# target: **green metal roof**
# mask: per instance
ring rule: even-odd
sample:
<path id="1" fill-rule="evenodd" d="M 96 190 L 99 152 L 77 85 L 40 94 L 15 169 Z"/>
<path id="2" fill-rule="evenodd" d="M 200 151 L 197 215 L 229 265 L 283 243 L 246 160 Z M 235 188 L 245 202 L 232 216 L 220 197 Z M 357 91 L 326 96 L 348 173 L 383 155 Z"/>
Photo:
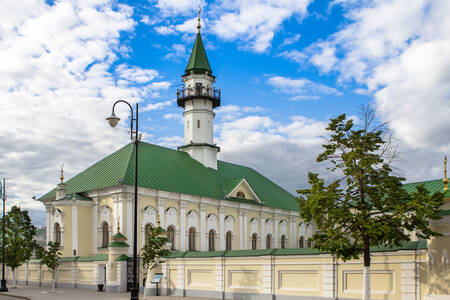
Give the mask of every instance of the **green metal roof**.
<path id="1" fill-rule="evenodd" d="M 197 33 L 193 48 L 185 72 L 186 75 L 192 72 L 198 74 L 205 74 L 205 72 L 212 75 L 212 72 L 206 53 L 202 40 L 200 33 Z"/>
<path id="2" fill-rule="evenodd" d="M 129 247 L 129 245 L 125 242 L 118 241 L 114 241 L 110 243 L 109 243 L 108 247 Z"/>
<path id="3" fill-rule="evenodd" d="M 437 180 L 432 180 L 419 182 L 407 183 L 403 185 L 407 192 L 410 193 L 415 192 L 417 186 L 422 185 L 431 193 L 433 193 L 437 191 L 445 193 L 443 198 L 450 198 L 450 191 L 449 189 L 446 193 L 444 190 L 444 184 L 442 179 L 435 179 Z"/>
<path id="4" fill-rule="evenodd" d="M 114 236 L 113 234 L 112 240 L 117 241 L 124 241 L 128 239 L 120 232 L 116 233 Z"/>
<path id="5" fill-rule="evenodd" d="M 232 183 L 238 184 L 244 177 L 265 206 L 295 211 L 299 208 L 294 196 L 251 168 L 222 161 L 218 161 L 218 170 L 206 167 L 191 157 L 187 153 L 143 142 L 139 143 L 139 186 L 146 188 L 192 195 L 207 197 L 215 199 L 223 199 L 231 187 Z M 78 193 L 115 186 L 121 184 L 134 185 L 134 144 L 130 143 L 67 181 L 66 185 L 69 193 Z M 56 195 L 56 188 L 40 198 L 39 200 L 54 200 Z M 234 198 L 228 200 L 237 202 L 257 204 L 257 202 L 247 199 Z"/>
<path id="6" fill-rule="evenodd" d="M 129 257 L 125 254 L 123 254 L 119 256 L 115 261 L 127 261 Z"/>
<path id="7" fill-rule="evenodd" d="M 97 255 L 89 256 L 82 256 L 78 257 L 77 262 L 86 262 L 103 261 L 108 261 L 108 254 L 95 254 Z"/>

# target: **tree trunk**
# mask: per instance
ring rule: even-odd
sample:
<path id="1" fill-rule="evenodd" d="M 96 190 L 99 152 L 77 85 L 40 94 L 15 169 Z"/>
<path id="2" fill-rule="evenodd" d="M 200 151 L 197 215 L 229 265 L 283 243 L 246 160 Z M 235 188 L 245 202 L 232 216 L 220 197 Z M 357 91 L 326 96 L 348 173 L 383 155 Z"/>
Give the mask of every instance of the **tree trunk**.
<path id="1" fill-rule="evenodd" d="M 55 288 L 56 274 L 56 270 L 53 270 L 52 273 L 52 290 L 53 294 L 55 292 Z"/>
<path id="2" fill-rule="evenodd" d="M 14 268 L 13 270 L 12 268 L 13 276 L 13 288 L 16 288 L 17 281 L 16 280 L 16 268 Z"/>
<path id="3" fill-rule="evenodd" d="M 147 281 L 146 279 L 144 286 L 143 299 L 145 300 L 146 298 L 146 289 Z M 145 278 L 147 278 L 148 274 L 148 269 L 144 269 L 144 273 L 147 274 Z"/>
<path id="4" fill-rule="evenodd" d="M 362 299 L 365 300 L 370 300 L 370 243 L 369 238 L 368 236 L 364 236 L 364 261 L 363 282 L 363 295 Z"/>

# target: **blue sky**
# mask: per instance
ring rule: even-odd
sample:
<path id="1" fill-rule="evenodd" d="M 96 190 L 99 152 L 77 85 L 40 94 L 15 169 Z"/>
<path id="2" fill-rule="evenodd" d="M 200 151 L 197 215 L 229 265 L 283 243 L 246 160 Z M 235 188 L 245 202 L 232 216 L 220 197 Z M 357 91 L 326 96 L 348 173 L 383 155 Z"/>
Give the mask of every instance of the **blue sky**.
<path id="1" fill-rule="evenodd" d="M 217 80 L 216 86 L 222 89 L 222 102 L 215 119 L 215 140 L 221 148 L 219 159 L 251 166 L 291 192 L 306 186 L 307 171 L 325 173 L 323 166 L 314 161 L 320 151 L 328 119 L 342 113 L 357 118 L 359 105 L 372 104 L 380 121 L 387 122 L 399 146 L 400 159 L 394 163 L 395 172 L 411 181 L 442 178 L 442 157 L 450 152 L 450 105 L 450 21 L 446 14 L 450 9 L 450 2 L 443 0 L 379 0 L 375 1 L 335 0 L 331 1 L 297 0 L 229 0 L 213 1 L 191 0 L 93 1 L 63 0 L 59 1 L 23 0 L 5 3 L 0 16 L 0 118 L 2 122 L 0 153 L 1 176 L 6 176 L 8 183 L 9 204 L 42 211 L 43 205 L 30 199 L 34 195 L 42 195 L 55 186 L 59 177 L 59 166 L 63 161 L 68 179 L 129 142 L 128 122 L 121 122 L 118 128 L 109 128 L 105 120 L 115 99 L 122 98 L 141 105 L 140 119 L 145 141 L 173 148 L 182 144 L 182 109 L 176 106 L 175 97 L 195 38 L 197 9 L 202 6 L 202 35 L 210 63 Z M 119 117 L 126 119 L 128 115 L 125 106 L 118 109 Z"/>

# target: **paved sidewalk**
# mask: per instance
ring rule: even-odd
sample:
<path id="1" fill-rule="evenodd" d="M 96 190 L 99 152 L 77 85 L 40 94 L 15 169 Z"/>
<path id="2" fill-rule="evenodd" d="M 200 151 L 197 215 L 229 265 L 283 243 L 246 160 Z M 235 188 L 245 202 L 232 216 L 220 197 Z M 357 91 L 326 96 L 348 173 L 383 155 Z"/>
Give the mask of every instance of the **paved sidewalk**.
<path id="1" fill-rule="evenodd" d="M 71 289 L 55 288 L 56 294 L 50 293 L 51 288 L 21 287 L 16 288 L 10 288 L 7 293 L 0 293 L 0 300 L 19 300 L 19 296 L 23 299 L 40 300 L 84 300 L 99 299 L 122 300 L 130 300 L 130 293 L 116 293 L 98 292 L 93 290 Z M 147 296 L 145 300 L 213 300 L 206 298 L 189 297 L 167 296 Z M 140 295 L 140 300 L 144 300 L 142 292 Z M 18 297 L 12 297 L 17 295 Z"/>

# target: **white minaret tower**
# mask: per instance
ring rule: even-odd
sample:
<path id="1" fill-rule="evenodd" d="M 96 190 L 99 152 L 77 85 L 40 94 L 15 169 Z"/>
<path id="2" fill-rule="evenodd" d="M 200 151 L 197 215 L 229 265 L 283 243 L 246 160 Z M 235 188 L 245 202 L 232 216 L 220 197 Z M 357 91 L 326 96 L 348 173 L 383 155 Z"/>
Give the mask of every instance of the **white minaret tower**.
<path id="1" fill-rule="evenodd" d="M 177 102 L 179 106 L 184 108 L 184 145 L 177 148 L 188 153 L 191 157 L 197 160 L 207 167 L 217 169 L 217 154 L 221 149 L 214 144 L 213 120 L 215 115 L 214 108 L 220 106 L 220 90 L 216 90 L 213 86 L 215 80 L 205 52 L 200 32 L 200 12 L 199 10 L 198 23 L 198 31 L 190 58 L 184 74 L 182 77 L 184 84 L 184 88 L 177 91 Z"/>

